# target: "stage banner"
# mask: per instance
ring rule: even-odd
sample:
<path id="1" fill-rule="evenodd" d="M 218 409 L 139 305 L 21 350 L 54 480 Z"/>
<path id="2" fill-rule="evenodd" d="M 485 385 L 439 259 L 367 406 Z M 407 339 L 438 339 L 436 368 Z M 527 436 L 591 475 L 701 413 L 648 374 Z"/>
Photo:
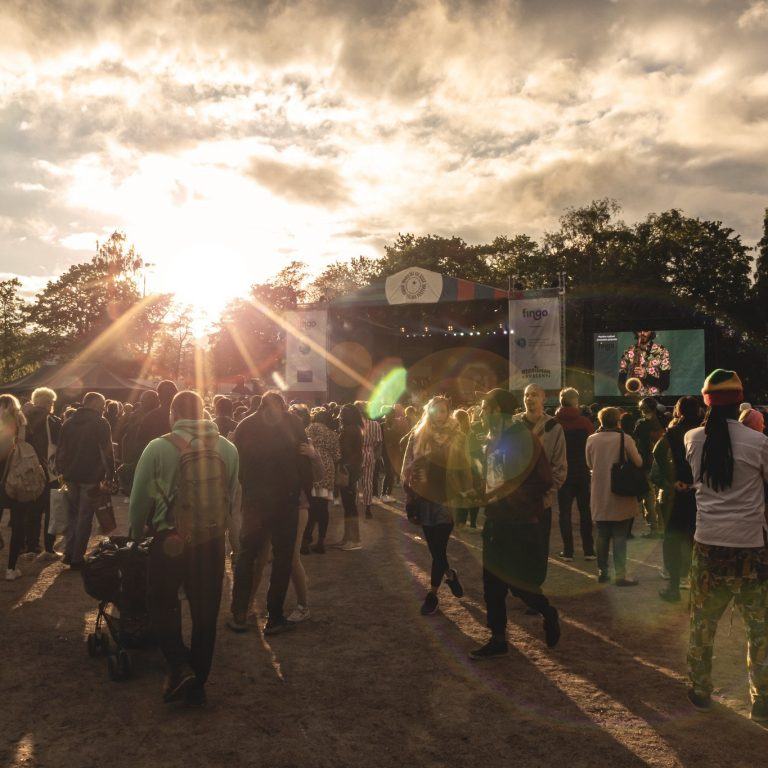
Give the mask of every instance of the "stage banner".
<path id="1" fill-rule="evenodd" d="M 412 267 L 401 271 L 387 278 L 385 285 L 385 293 L 389 305 L 431 303 L 439 303 L 443 290 L 443 278 L 441 274 L 420 268 Z"/>
<path id="2" fill-rule="evenodd" d="M 528 383 L 536 383 L 548 390 L 560 389 L 562 381 L 560 303 L 558 296 L 546 298 L 530 298 L 509 300 L 510 333 L 509 337 L 510 361 L 510 389 L 515 390 L 523 389 Z"/>
<path id="3" fill-rule="evenodd" d="M 288 331 L 286 346 L 285 371 L 285 383 L 287 391 L 315 392 L 325 392 L 327 388 L 327 366 L 325 352 L 327 348 L 327 310 L 301 310 L 285 313 L 284 318 L 291 328 L 297 329 L 295 333 Z"/>

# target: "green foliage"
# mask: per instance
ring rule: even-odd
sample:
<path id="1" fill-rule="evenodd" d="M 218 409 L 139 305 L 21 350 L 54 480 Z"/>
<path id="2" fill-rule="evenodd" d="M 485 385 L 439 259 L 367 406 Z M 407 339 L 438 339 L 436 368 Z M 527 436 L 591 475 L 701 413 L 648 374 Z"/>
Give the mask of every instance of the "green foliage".
<path id="1" fill-rule="evenodd" d="M 0 281 L 0 381 L 6 381 L 16 378 L 25 372 L 25 347 L 28 340 L 26 332 L 27 314 L 26 304 L 19 294 L 21 283 L 17 278 Z"/>

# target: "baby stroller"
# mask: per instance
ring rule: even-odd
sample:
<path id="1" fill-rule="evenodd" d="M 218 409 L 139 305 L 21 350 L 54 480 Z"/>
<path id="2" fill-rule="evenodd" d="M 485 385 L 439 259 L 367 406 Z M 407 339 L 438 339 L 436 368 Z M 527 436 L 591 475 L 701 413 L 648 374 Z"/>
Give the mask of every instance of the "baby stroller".
<path id="1" fill-rule="evenodd" d="M 115 681 L 124 680 L 132 676 L 132 664 L 129 650 L 144 648 L 154 645 L 151 633 L 147 602 L 148 558 L 151 538 L 139 543 L 130 540 L 126 537 L 115 536 L 104 540 L 86 557 L 82 572 L 85 592 L 99 602 L 95 630 L 87 638 L 88 655 L 92 657 L 106 655 L 109 678 Z"/>

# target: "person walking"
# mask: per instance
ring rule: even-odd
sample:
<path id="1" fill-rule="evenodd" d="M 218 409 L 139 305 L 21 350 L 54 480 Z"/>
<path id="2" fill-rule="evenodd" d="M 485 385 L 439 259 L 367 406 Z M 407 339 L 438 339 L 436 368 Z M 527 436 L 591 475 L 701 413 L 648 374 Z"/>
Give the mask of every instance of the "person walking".
<path id="1" fill-rule="evenodd" d="M 295 626 L 284 617 L 284 603 L 291 575 L 293 556 L 297 535 L 300 494 L 302 489 L 310 499 L 313 480 L 308 454 L 301 452 L 301 446 L 308 443 L 301 420 L 296 415 L 289 413 L 283 395 L 276 391 L 264 393 L 258 410 L 238 424 L 232 439 L 240 455 L 240 478 L 242 485 L 242 517 L 239 547 L 234 566 L 234 577 L 229 628 L 238 633 L 247 631 L 246 617 L 253 589 L 254 564 L 266 543 L 271 540 L 273 555 L 272 569 L 267 599 L 268 618 L 264 631 L 265 635 L 277 634 Z"/>
<path id="2" fill-rule="evenodd" d="M 27 412 L 26 440 L 35 450 L 46 477 L 46 491 L 32 503 L 32 515 L 26 544 L 27 552 L 36 554 L 39 561 L 48 562 L 59 559 L 59 555 L 54 552 L 55 536 L 48 533 L 50 518 L 50 489 L 58 487 L 58 482 L 54 469 L 55 454 L 61 428 L 61 420 L 53 414 L 54 407 L 57 397 L 54 390 L 47 388 L 37 388 L 31 393 L 31 406 Z M 40 547 L 41 525 L 42 529 L 43 550 Z"/>
<path id="3" fill-rule="evenodd" d="M 467 494 L 472 491 L 472 480 L 466 438 L 455 421 L 450 418 L 450 402 L 444 397 L 436 396 L 427 403 L 421 419 L 411 433 L 407 444 L 402 471 L 402 476 L 407 495 L 406 510 L 411 521 L 421 526 L 432 558 L 430 586 L 420 612 L 425 616 L 434 614 L 438 607 L 438 590 L 444 579 L 455 597 L 462 597 L 464 593 L 457 571 L 449 566 L 447 547 L 454 524 L 454 510 L 463 504 Z"/>
<path id="4" fill-rule="evenodd" d="M 643 467 L 643 461 L 632 437 L 623 433 L 619 426 L 620 409 L 608 407 L 598 413 L 599 430 L 587 438 L 585 451 L 586 463 L 591 472 L 591 513 L 597 529 L 597 548 L 598 582 L 603 583 L 609 582 L 609 549 L 613 545 L 614 585 L 621 587 L 632 587 L 638 584 L 637 580 L 627 577 L 627 539 L 632 521 L 637 511 L 637 501 L 634 497 L 620 496 L 613 492 L 611 481 L 612 467 L 619 462 L 623 444 L 624 456 L 638 468 Z"/>
<path id="5" fill-rule="evenodd" d="M 68 514 L 63 563 L 74 570 L 82 568 L 83 560 L 91 533 L 95 507 L 102 489 L 107 483 L 111 483 L 115 469 L 111 429 L 103 414 L 106 402 L 101 393 L 89 392 L 83 398 L 82 405 L 62 425 L 56 457 L 57 472 L 63 477 L 68 510 Z"/>
<path id="6" fill-rule="evenodd" d="M 314 485 L 309 510 L 309 517 L 306 528 L 303 533 L 303 543 L 302 554 L 308 554 L 312 551 L 318 554 L 325 554 L 325 542 L 329 521 L 329 503 L 332 498 L 335 484 L 336 465 L 341 457 L 339 437 L 333 429 L 333 422 L 329 411 L 323 408 L 313 410 L 311 416 L 312 422 L 306 430 L 307 436 L 319 455 L 323 470 L 321 480 Z M 312 546 L 315 525 L 318 530 L 317 542 Z"/>
<path id="7" fill-rule="evenodd" d="M 363 464 L 363 421 L 360 412 L 354 405 L 346 404 L 340 409 L 339 418 L 341 427 L 339 435 L 340 451 L 339 472 L 337 476 L 340 497 L 344 513 L 344 533 L 341 541 L 335 546 L 345 551 L 361 550 L 362 546 L 360 538 L 359 515 L 357 504 L 357 487 Z"/>
<path id="8" fill-rule="evenodd" d="M 541 588 L 546 576 L 546 563 L 543 559 L 542 524 L 545 497 L 552 486 L 551 468 L 538 438 L 518 420 L 512 421 L 518 403 L 512 393 L 501 389 L 493 389 L 482 397 L 482 414 L 488 426 L 487 458 L 485 481 L 485 522 L 483 530 L 483 584 L 490 638 L 484 645 L 470 652 L 471 660 L 484 660 L 507 654 L 506 627 L 507 623 L 506 596 L 510 592 L 543 617 L 543 628 L 547 647 L 554 647 L 559 641 L 561 633 L 557 609 L 549 603 Z"/>
<path id="9" fill-rule="evenodd" d="M 149 607 L 152 626 L 169 669 L 162 698 L 168 703 L 184 699 L 188 704 L 201 705 L 206 703 L 205 685 L 212 665 L 224 572 L 226 519 L 232 512 L 238 496 L 238 454 L 234 445 L 220 435 L 217 426 L 204 418 L 204 406 L 199 394 L 183 390 L 174 396 L 169 409 L 171 432 L 150 442 L 139 459 L 129 502 L 130 536 L 135 540 L 143 539 L 148 528 L 153 538 L 150 550 L 148 572 Z M 182 586 L 188 602 L 192 624 L 190 647 L 185 646 L 182 636 L 181 612 L 178 594 Z"/>
<path id="10" fill-rule="evenodd" d="M 544 508 L 540 523 L 542 527 L 540 541 L 545 569 L 548 562 L 553 509 L 557 509 L 558 501 L 558 491 L 566 480 L 568 471 L 566 446 L 563 428 L 556 419 L 546 414 L 544 410 L 546 395 L 545 390 L 537 384 L 529 384 L 524 391 L 524 412 L 515 418 L 526 426 L 540 441 L 550 466 L 552 478 L 552 486 L 547 492 L 544 498 Z"/>
<path id="11" fill-rule="evenodd" d="M 688 698 L 697 709 L 711 709 L 713 646 L 718 623 L 729 604 L 734 603 L 741 613 L 746 629 L 748 645 L 747 661 L 753 720 L 768 723 L 768 526 L 763 485 L 768 477 L 768 437 L 738 422 L 739 404 L 744 400 L 742 383 L 736 372 L 717 368 L 706 378 L 702 392 L 707 411 L 703 426 L 688 431 L 684 437 L 686 457 L 690 465 L 695 486 L 697 517 L 691 576 L 691 612 L 689 644 L 687 658 L 690 683 Z"/>
<path id="12" fill-rule="evenodd" d="M 656 508 L 657 504 L 658 490 L 651 480 L 650 473 L 653 462 L 653 447 L 665 432 L 659 418 L 658 403 L 654 397 L 645 397 L 640 401 L 639 406 L 641 418 L 637 421 L 634 431 L 634 440 L 643 461 L 643 467 L 648 485 L 648 490 L 641 500 L 641 506 L 645 520 L 650 530 L 641 535 L 645 538 L 663 538 L 664 522 Z"/>
<path id="13" fill-rule="evenodd" d="M 656 485 L 660 488 L 659 499 L 662 517 L 665 521 L 663 549 L 663 561 L 669 580 L 667 588 L 659 592 L 660 597 L 668 602 L 679 602 L 681 581 L 688 580 L 696 518 L 696 507 L 693 477 L 685 455 L 684 437 L 687 432 L 701 424 L 699 401 L 694 397 L 681 397 L 674 407 L 673 418 L 663 438 L 659 440 L 653 450 L 654 462 L 651 474 Z"/>
<path id="14" fill-rule="evenodd" d="M 566 449 L 567 475 L 564 482 L 558 492 L 559 524 L 563 546 L 560 556 L 563 560 L 571 562 L 574 558 L 574 545 L 572 515 L 574 500 L 576 503 L 579 516 L 581 544 L 585 560 L 595 560 L 593 533 L 593 525 L 590 508 L 590 474 L 586 462 L 585 448 L 587 439 L 594 431 L 591 420 L 583 415 L 579 406 L 579 392 L 573 388 L 565 388 L 559 393 L 560 407 L 556 412 L 555 417 L 563 430 Z"/>
<path id="15" fill-rule="evenodd" d="M 373 518 L 371 508 L 374 491 L 374 478 L 376 465 L 380 456 L 382 441 L 382 433 L 380 424 L 375 420 L 368 417 L 367 410 L 368 404 L 363 401 L 356 401 L 355 406 L 361 415 L 363 426 L 363 458 L 360 479 L 360 488 L 366 520 Z"/>

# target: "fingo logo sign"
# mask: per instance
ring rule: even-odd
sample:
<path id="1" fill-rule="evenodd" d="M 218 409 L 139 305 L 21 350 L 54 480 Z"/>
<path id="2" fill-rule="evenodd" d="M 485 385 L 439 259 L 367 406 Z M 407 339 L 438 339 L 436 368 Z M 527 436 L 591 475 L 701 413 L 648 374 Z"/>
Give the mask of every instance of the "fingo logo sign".
<path id="1" fill-rule="evenodd" d="M 547 309 L 523 309 L 522 314 L 523 318 L 532 319 L 538 321 L 544 318 L 548 317 L 549 313 Z"/>
<path id="2" fill-rule="evenodd" d="M 310 319 L 302 319 L 300 322 L 300 327 L 305 330 L 310 330 L 316 328 L 318 324 L 317 321 Z"/>
<path id="3" fill-rule="evenodd" d="M 425 276 L 421 272 L 415 271 L 410 271 L 402 279 L 400 286 L 400 291 L 407 300 L 413 301 L 422 297 L 426 291 L 427 283 Z"/>

